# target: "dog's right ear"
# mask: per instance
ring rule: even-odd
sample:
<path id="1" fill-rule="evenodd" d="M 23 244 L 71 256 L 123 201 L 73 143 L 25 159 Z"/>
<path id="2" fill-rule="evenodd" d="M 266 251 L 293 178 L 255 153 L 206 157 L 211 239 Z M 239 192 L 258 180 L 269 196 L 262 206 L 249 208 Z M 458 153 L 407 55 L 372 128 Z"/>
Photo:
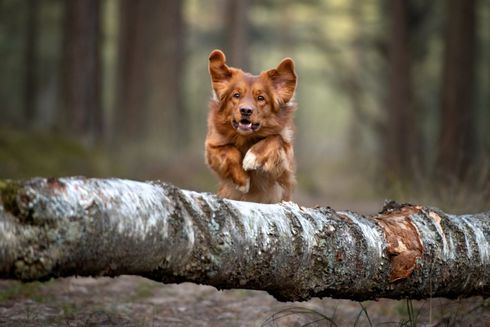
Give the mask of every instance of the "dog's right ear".
<path id="1" fill-rule="evenodd" d="M 220 50 L 216 49 L 211 52 L 209 56 L 209 64 L 208 66 L 214 92 L 216 93 L 217 97 L 221 99 L 223 94 L 227 87 L 227 83 L 228 83 L 232 76 L 232 72 L 230 68 L 225 64 L 226 60 L 224 53 Z"/>
<path id="2" fill-rule="evenodd" d="M 297 79 L 294 66 L 294 61 L 290 58 L 284 58 L 281 62 L 277 67 L 266 72 L 268 76 L 272 82 L 275 90 L 279 97 L 280 102 L 285 103 L 289 102 L 293 98 L 296 86 L 296 79 Z"/>

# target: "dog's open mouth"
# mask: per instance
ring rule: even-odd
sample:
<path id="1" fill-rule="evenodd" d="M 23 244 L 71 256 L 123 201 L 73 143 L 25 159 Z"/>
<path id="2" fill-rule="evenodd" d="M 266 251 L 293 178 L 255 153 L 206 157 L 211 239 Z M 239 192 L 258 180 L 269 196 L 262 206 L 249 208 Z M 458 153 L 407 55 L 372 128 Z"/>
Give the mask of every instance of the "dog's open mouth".
<path id="1" fill-rule="evenodd" d="M 239 131 L 246 132 L 252 132 L 257 130 L 260 126 L 260 124 L 258 123 L 252 123 L 250 120 L 246 119 L 242 119 L 238 122 L 234 120 L 233 121 L 232 123 L 233 127 Z"/>

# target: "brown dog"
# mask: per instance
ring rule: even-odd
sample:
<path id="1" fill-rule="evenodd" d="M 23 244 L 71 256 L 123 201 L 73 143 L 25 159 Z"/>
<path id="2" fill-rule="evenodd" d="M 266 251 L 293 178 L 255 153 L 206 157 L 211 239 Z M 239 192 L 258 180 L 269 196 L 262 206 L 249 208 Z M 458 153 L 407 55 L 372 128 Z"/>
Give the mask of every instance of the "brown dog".
<path id="1" fill-rule="evenodd" d="M 271 203 L 290 200 L 295 181 L 294 172 L 295 168 L 293 146 L 293 113 L 296 107 L 292 100 L 296 86 L 296 78 L 293 59 L 284 58 L 277 67 L 255 76 L 236 68 L 225 65 L 225 55 L 219 50 L 213 50 L 209 56 L 209 71 L 215 96 L 210 102 L 208 120 L 208 132 L 205 144 L 206 161 L 210 168 L 216 172 L 220 180 L 218 195 L 222 197 L 237 200 Z"/>

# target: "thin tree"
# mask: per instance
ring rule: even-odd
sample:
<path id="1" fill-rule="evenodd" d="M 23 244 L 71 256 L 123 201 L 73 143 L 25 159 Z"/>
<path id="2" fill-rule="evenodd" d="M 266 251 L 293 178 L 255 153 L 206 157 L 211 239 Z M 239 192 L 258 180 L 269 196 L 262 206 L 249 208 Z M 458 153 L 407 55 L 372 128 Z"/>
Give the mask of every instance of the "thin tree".
<path id="1" fill-rule="evenodd" d="M 440 127 L 437 163 L 438 173 L 445 179 L 455 179 L 461 181 L 466 177 L 477 155 L 477 142 L 475 130 L 475 109 L 473 101 L 474 92 L 476 39 L 475 30 L 475 0 L 460 1 L 456 0 L 447 0 L 447 13 L 444 60 L 442 76 L 442 87 L 440 113 Z"/>
<path id="2" fill-rule="evenodd" d="M 81 137 L 83 141 L 90 143 L 94 142 L 102 132 L 102 116 L 100 101 L 100 77 L 99 52 L 100 32 L 100 0 L 81 0 L 77 1 L 65 0 L 63 47 L 63 71 L 61 121 L 61 128 L 74 137 Z"/>
<path id="3" fill-rule="evenodd" d="M 234 66 L 239 67 L 245 70 L 250 70 L 250 50 L 249 52 L 250 44 L 249 36 L 250 30 L 250 18 L 251 0 L 229 0 L 224 8 L 223 14 L 225 18 L 226 43 L 225 50 L 230 61 Z"/>
<path id="4" fill-rule="evenodd" d="M 396 0 L 389 2 L 391 29 L 388 47 L 388 93 L 385 112 L 386 116 L 382 138 L 382 145 L 384 169 L 385 173 L 389 178 L 398 179 L 404 176 L 409 176 L 415 167 L 420 151 L 418 151 L 418 128 L 416 122 L 416 114 L 414 107 L 412 84 L 412 57 L 410 45 L 410 31 L 409 0 Z"/>
<path id="5" fill-rule="evenodd" d="M 120 26 L 118 101 L 115 108 L 117 137 L 120 141 L 136 143 L 140 141 L 158 143 L 161 147 L 170 146 L 175 148 L 185 142 L 187 117 L 182 104 L 183 52 L 183 32 L 182 1 L 163 1 L 147 0 L 137 1 L 125 0 L 121 3 Z"/>
<path id="6" fill-rule="evenodd" d="M 27 0 L 27 16 L 25 42 L 26 42 L 24 57 L 24 65 L 25 69 L 24 78 L 24 92 L 23 96 L 24 100 L 24 120 L 28 125 L 32 125 L 34 121 L 36 113 L 37 83 L 38 51 L 38 39 L 39 17 L 39 0 Z"/>

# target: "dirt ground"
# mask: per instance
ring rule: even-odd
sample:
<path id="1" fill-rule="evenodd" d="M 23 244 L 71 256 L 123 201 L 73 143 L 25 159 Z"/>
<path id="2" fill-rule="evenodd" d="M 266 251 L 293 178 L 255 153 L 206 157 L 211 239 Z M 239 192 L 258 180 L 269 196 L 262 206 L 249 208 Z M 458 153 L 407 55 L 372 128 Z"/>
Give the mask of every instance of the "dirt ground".
<path id="1" fill-rule="evenodd" d="M 458 300 L 433 299 L 425 301 L 396 301 L 388 300 L 370 301 L 361 303 L 346 300 L 316 299 L 301 303 L 297 302 L 281 303 L 265 292 L 249 290 L 231 290 L 219 291 L 212 287 L 188 283 L 165 285 L 139 277 L 124 276 L 116 278 L 68 278 L 52 280 L 48 282 L 21 283 L 17 281 L 0 281 L 0 326 L 194 326 L 458 326 L 490 326 L 490 301 L 477 298 Z"/>

